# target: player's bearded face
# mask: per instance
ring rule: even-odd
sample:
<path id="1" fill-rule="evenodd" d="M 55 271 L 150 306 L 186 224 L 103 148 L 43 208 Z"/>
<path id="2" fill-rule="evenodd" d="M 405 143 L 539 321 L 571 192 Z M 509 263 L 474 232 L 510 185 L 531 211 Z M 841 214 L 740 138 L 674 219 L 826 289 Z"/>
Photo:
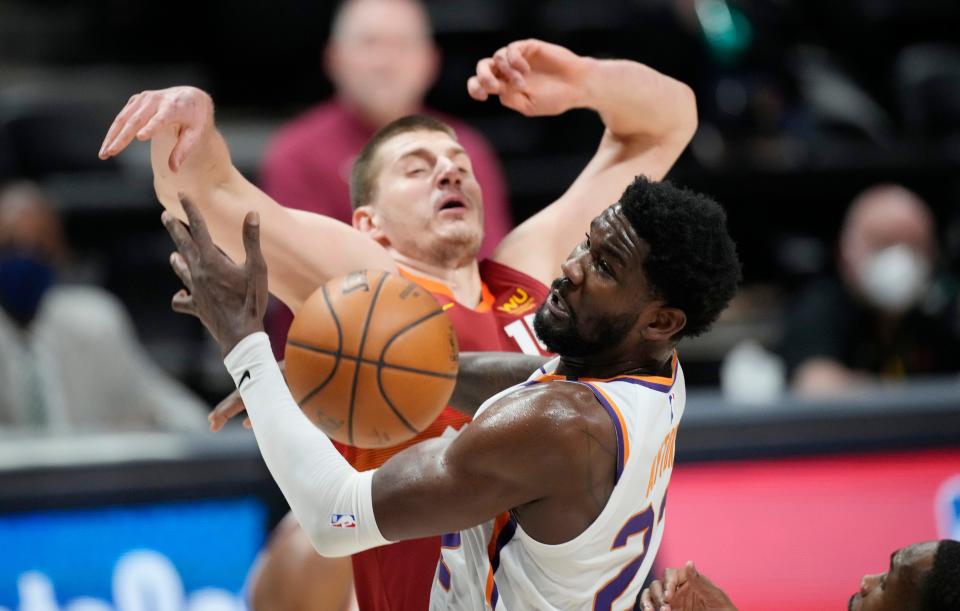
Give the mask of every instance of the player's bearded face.
<path id="1" fill-rule="evenodd" d="M 576 311 L 563 297 L 569 284 L 566 278 L 558 278 L 551 284 L 551 295 L 539 308 L 534 319 L 534 329 L 538 337 L 550 351 L 564 356 L 581 357 L 596 353 L 618 343 L 636 323 L 639 314 L 634 310 L 622 313 L 586 313 Z M 558 316 L 553 313 L 559 308 L 551 305 L 551 300 L 561 300 L 559 307 L 565 314 Z"/>
<path id="2" fill-rule="evenodd" d="M 375 203 L 379 226 L 390 247 L 406 257 L 444 267 L 462 266 L 475 258 L 483 236 L 482 192 L 472 170 L 470 159 L 457 142 L 445 133 L 419 131 L 402 134 L 383 144 L 378 155 L 383 165 L 378 179 Z"/>

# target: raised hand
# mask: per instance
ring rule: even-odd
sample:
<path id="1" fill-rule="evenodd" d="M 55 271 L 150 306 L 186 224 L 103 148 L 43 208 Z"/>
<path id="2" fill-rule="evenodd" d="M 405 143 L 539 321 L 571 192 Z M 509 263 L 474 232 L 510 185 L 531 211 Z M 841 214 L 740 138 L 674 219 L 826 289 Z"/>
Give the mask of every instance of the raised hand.
<path id="1" fill-rule="evenodd" d="M 185 287 L 173 296 L 172 306 L 175 311 L 198 317 L 220 345 L 222 355 L 226 356 L 242 339 L 251 334 L 263 330 L 263 319 L 267 302 L 267 267 L 260 248 L 259 235 L 259 216 L 255 213 L 248 213 L 243 222 L 243 244 L 247 260 L 241 265 L 235 264 L 214 245 L 203 218 L 193 203 L 181 194 L 180 201 L 189 221 L 189 228 L 166 211 L 161 217 L 178 250 L 169 257 L 171 265 Z"/>
<path id="2" fill-rule="evenodd" d="M 669 568 L 665 569 L 663 582 L 655 580 L 641 594 L 640 603 L 642 611 L 736 611 L 736 608 L 726 594 L 706 577 L 698 572 L 693 562 L 689 561 L 679 569 Z"/>
<path id="3" fill-rule="evenodd" d="M 498 96 L 502 104 L 527 116 L 546 116 L 560 114 L 570 109 L 584 105 L 586 97 L 586 83 L 592 59 L 579 56 L 563 47 L 534 39 L 516 41 L 498 50 L 492 57 L 482 59 L 478 62 L 475 75 L 468 80 L 468 92 L 474 99 L 485 101 L 491 95 Z"/>
<path id="4" fill-rule="evenodd" d="M 213 103 L 209 95 L 196 87 L 180 86 L 156 91 L 144 91 L 131 97 L 111 125 L 100 149 L 99 158 L 106 159 L 121 153 L 135 138 L 142 141 L 150 140 L 162 128 L 173 126 L 177 128 L 177 141 L 168 159 L 168 165 L 171 171 L 176 172 L 197 144 L 205 130 L 213 125 Z"/>

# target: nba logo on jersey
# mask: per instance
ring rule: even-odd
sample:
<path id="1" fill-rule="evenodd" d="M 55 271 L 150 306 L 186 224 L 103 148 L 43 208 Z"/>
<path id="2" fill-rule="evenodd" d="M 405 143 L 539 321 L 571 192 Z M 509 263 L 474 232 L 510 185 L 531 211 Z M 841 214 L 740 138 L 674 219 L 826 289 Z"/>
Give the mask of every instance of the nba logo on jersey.
<path id="1" fill-rule="evenodd" d="M 936 509 L 939 539 L 947 539 L 960 540 L 960 475 L 955 475 L 942 483 L 936 496 Z"/>
<path id="2" fill-rule="evenodd" d="M 331 514 L 330 520 L 332 528 L 356 528 L 356 522 L 354 514 Z"/>

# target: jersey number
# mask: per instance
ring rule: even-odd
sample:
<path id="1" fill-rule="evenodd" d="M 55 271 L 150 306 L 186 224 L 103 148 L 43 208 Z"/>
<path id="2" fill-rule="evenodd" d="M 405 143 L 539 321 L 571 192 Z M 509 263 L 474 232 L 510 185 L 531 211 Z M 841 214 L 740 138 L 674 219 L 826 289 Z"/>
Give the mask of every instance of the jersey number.
<path id="1" fill-rule="evenodd" d="M 515 340 L 520 349 L 524 354 L 535 355 L 539 355 L 547 351 L 546 347 L 537 337 L 533 329 L 533 322 L 535 317 L 535 313 L 531 313 L 506 325 L 503 330 L 507 335 Z"/>
<path id="2" fill-rule="evenodd" d="M 593 607 L 594 611 L 609 611 L 616 600 L 621 597 L 636 576 L 646 557 L 655 524 L 662 522 L 666 498 L 665 494 L 660 506 L 659 517 L 655 514 L 653 506 L 649 505 L 644 511 L 635 515 L 628 520 L 615 537 L 611 546 L 611 550 L 623 547 L 631 536 L 640 535 L 643 541 L 643 552 L 631 561 L 596 593 Z"/>

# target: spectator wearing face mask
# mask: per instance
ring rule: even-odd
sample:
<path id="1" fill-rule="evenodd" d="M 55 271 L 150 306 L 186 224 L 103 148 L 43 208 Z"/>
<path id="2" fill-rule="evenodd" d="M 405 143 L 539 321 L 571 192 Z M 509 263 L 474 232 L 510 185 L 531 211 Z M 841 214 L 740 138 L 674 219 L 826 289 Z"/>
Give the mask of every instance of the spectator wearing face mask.
<path id="1" fill-rule="evenodd" d="M 852 202 L 840 234 L 838 276 L 816 282 L 802 293 L 788 313 L 782 349 L 794 390 L 807 395 L 834 394 L 879 380 L 902 379 L 912 375 L 954 373 L 960 370 L 960 342 L 957 331 L 956 306 L 937 276 L 937 248 L 933 215 L 917 195 L 898 185 L 880 185 L 863 192 Z"/>
<path id="2" fill-rule="evenodd" d="M 0 433 L 61 433 L 148 430 L 202 430 L 206 428 L 205 409 L 201 402 L 159 370 L 148 358 L 136 339 L 127 313 L 116 298 L 97 287 L 59 284 L 56 277 L 69 261 L 60 220 L 37 185 L 19 182 L 0 191 Z"/>

